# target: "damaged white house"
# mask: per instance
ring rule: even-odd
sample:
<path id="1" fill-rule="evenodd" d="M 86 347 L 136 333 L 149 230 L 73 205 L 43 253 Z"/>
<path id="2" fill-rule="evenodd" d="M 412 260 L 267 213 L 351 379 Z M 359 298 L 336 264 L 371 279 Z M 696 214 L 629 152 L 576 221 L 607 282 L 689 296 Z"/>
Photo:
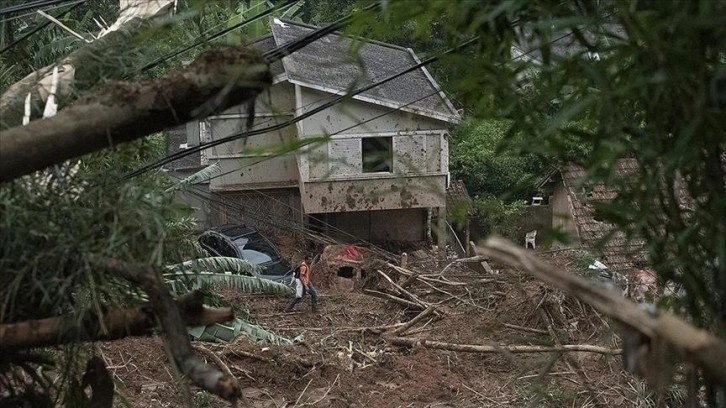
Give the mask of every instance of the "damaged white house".
<path id="1" fill-rule="evenodd" d="M 460 116 L 426 69 L 422 67 L 282 129 L 222 144 L 175 163 L 171 169 L 182 173 L 219 161 L 222 174 L 209 182 L 209 191 L 237 204 L 233 206 L 210 202 L 205 214 L 212 225 L 243 222 L 249 225 L 256 225 L 255 213 L 311 225 L 331 235 L 343 234 L 374 242 L 391 241 L 419 241 L 425 238 L 428 213 L 445 214 L 447 185 L 449 180 L 448 157 L 449 127 L 460 120 Z M 253 130 L 287 122 L 339 96 L 397 73 L 420 62 L 412 50 L 378 42 L 364 41 L 354 54 L 351 48 L 353 40 L 333 33 L 313 43 L 272 65 L 275 85 L 256 101 Z M 240 106 L 187 126 L 186 133 L 171 133 L 169 153 L 247 130 L 248 108 Z M 311 33 L 315 27 L 275 19 L 271 23 L 272 33 L 251 45 L 265 51 Z"/>

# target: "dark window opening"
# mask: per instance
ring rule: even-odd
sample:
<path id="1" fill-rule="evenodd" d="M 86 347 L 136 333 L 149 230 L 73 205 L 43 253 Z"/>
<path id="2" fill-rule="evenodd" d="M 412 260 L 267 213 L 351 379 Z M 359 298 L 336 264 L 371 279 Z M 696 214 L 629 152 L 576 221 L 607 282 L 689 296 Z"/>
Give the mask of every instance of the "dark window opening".
<path id="1" fill-rule="evenodd" d="M 355 271 L 353 267 L 345 266 L 341 267 L 339 267 L 337 272 L 337 276 L 350 279 L 355 277 Z"/>
<path id="2" fill-rule="evenodd" d="M 387 172 L 392 172 L 393 154 L 392 141 L 392 137 L 368 137 L 362 139 L 361 145 L 362 147 L 362 173 Z"/>

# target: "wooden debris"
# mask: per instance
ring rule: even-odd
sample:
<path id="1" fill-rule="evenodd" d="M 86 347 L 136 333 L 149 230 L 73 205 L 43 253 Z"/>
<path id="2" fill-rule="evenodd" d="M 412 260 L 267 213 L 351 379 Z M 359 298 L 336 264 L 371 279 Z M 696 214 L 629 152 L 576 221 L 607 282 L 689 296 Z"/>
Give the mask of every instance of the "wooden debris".
<path id="1" fill-rule="evenodd" d="M 391 331 L 392 334 L 397 336 L 404 333 L 409 329 L 422 320 L 431 314 L 435 310 L 433 306 L 429 306 L 429 307 L 407 322 L 401 326 Z"/>
<path id="2" fill-rule="evenodd" d="M 390 294 L 369 289 L 363 289 L 363 293 L 373 296 L 392 301 L 398 303 L 402 305 L 416 309 L 426 309 L 419 304 L 412 301 L 401 298 Z"/>
<path id="3" fill-rule="evenodd" d="M 396 337 L 383 337 L 388 342 L 395 345 L 416 347 L 418 346 L 427 348 L 461 352 L 484 353 L 498 353 L 502 352 L 519 353 L 584 352 L 588 352 L 609 355 L 616 355 L 621 354 L 621 350 L 592 345 L 571 345 L 549 346 L 517 345 L 480 345 L 458 344 L 415 338 Z"/>
<path id="4" fill-rule="evenodd" d="M 642 333 L 651 339 L 662 338 L 683 358 L 695 364 L 722 385 L 726 385 L 726 351 L 726 343 L 703 330 L 694 327 L 670 313 L 660 310 L 653 314 L 649 313 L 634 302 L 622 297 L 619 293 L 597 285 L 581 277 L 555 268 L 543 261 L 531 252 L 523 249 L 501 238 L 491 237 L 484 243 L 483 251 L 499 262 L 521 268 L 533 276 L 587 303 L 595 309 Z"/>
<path id="5" fill-rule="evenodd" d="M 546 335 L 550 334 L 545 330 L 538 329 L 526 327 L 510 324 L 504 323 L 503 326 L 511 329 L 529 332 L 539 334 Z"/>

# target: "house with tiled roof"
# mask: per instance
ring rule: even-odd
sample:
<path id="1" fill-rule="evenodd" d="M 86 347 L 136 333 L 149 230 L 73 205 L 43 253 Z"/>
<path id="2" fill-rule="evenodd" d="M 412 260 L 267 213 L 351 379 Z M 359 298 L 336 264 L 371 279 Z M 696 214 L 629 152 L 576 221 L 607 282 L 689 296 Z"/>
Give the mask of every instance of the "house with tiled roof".
<path id="1" fill-rule="evenodd" d="M 614 226 L 598 218 L 594 208 L 595 202 L 612 200 L 617 194 L 613 187 L 603 184 L 585 184 L 585 170 L 580 166 L 573 163 L 553 170 L 537 184 L 538 189 L 545 191 L 552 211 L 552 229 L 566 233 L 572 241 L 572 245 L 590 249 L 596 249 L 604 238 L 609 237 L 607 242 L 599 251 L 602 256 L 602 262 L 615 271 L 631 268 L 634 261 L 644 256 L 644 240 L 637 238 L 627 239 L 622 232 L 616 232 Z M 620 159 L 613 170 L 614 177 L 626 179 L 636 174 L 639 170 L 638 162 L 634 159 Z"/>

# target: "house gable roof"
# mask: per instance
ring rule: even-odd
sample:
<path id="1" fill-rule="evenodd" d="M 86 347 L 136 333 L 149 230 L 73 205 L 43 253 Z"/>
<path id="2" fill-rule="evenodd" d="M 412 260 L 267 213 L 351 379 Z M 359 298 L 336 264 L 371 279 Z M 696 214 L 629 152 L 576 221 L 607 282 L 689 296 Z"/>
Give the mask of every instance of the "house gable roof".
<path id="1" fill-rule="evenodd" d="M 586 175 L 584 168 L 575 164 L 570 164 L 559 169 L 562 181 L 567 190 L 572 206 L 572 213 L 577 229 L 580 241 L 583 246 L 589 248 L 595 248 L 603 238 L 610 237 L 601 249 L 603 261 L 607 266 L 615 270 L 622 270 L 632 267 L 634 259 L 645 256 L 644 241 L 637 237 L 629 239 L 611 224 L 597 220 L 594 211 L 594 203 L 598 201 L 608 201 L 614 199 L 617 193 L 614 188 L 603 184 L 588 186 L 582 185 Z M 627 178 L 639 172 L 639 163 L 634 159 L 622 159 L 617 162 L 613 171 L 615 178 Z"/>
<path id="2" fill-rule="evenodd" d="M 420 62 L 412 50 L 378 42 L 363 41 L 354 53 L 355 45 L 351 38 L 335 33 L 326 36 L 283 58 L 283 67 L 289 81 L 296 84 L 336 94 L 346 94 L 349 90 L 365 86 L 395 74 Z M 368 102 L 394 108 L 448 122 L 457 123 L 461 118 L 454 107 L 425 68 L 421 67 L 396 79 L 375 87 L 352 98 Z M 273 19 L 271 23 L 273 37 L 277 46 L 284 44 L 309 34 L 316 28 L 298 23 Z"/>

